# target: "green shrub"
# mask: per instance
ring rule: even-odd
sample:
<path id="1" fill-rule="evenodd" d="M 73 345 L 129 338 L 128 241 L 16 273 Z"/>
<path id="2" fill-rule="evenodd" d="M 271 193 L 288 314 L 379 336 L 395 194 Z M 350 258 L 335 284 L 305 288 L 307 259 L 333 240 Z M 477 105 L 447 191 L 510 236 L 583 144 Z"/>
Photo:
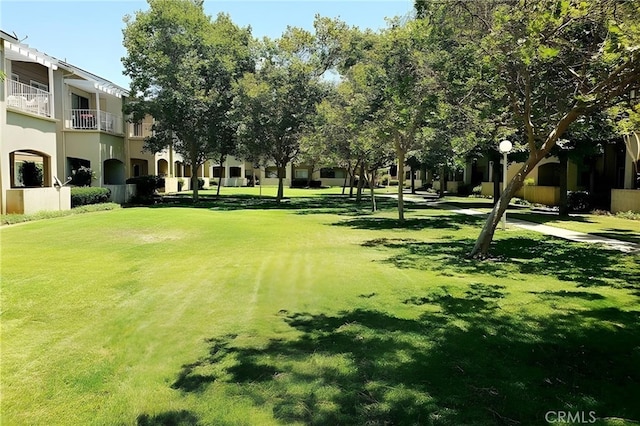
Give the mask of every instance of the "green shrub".
<path id="1" fill-rule="evenodd" d="M 514 197 L 512 200 L 513 204 L 518 205 L 527 206 L 531 206 L 531 203 L 528 201 L 520 198 Z"/>
<path id="2" fill-rule="evenodd" d="M 533 178 L 526 178 L 524 181 L 524 186 L 535 186 L 535 179 Z"/>
<path id="3" fill-rule="evenodd" d="M 482 193 L 482 185 L 477 185 L 472 188 L 472 194 L 475 196 L 480 196 Z"/>
<path id="4" fill-rule="evenodd" d="M 80 166 L 77 170 L 72 170 L 72 174 L 70 184 L 76 186 L 91 186 L 92 180 L 96 178 L 95 174 L 91 168 Z"/>
<path id="5" fill-rule="evenodd" d="M 42 165 L 34 162 L 28 161 L 24 161 L 20 166 L 19 170 L 19 174 L 25 187 L 43 187 L 43 172 Z"/>
<path id="6" fill-rule="evenodd" d="M 391 186 L 397 186 L 399 185 L 399 181 L 396 179 L 390 179 L 388 185 Z"/>
<path id="7" fill-rule="evenodd" d="M 200 190 L 204 189 L 205 180 L 202 178 L 198 178 L 198 189 Z"/>
<path id="8" fill-rule="evenodd" d="M 619 217 L 627 219 L 640 221 L 640 212 L 627 211 L 625 212 L 620 212 L 616 213 L 616 217 Z"/>
<path id="9" fill-rule="evenodd" d="M 468 196 L 472 194 L 473 188 L 471 184 L 464 184 L 458 186 L 457 194 L 460 196 Z"/>
<path id="10" fill-rule="evenodd" d="M 177 181 L 178 192 L 182 191 L 182 189 L 185 183 L 184 179 L 180 178 Z"/>
<path id="11" fill-rule="evenodd" d="M 165 187 L 165 181 L 164 177 L 153 175 L 146 175 L 144 176 L 139 176 L 130 178 L 126 180 L 127 184 L 136 184 L 136 195 L 132 198 L 131 202 L 135 204 L 154 204 L 156 200 L 159 196 L 157 194 L 157 189 Z"/>
<path id="12" fill-rule="evenodd" d="M 391 176 L 388 174 L 383 174 L 379 179 L 380 184 L 384 186 L 390 185 L 389 184 L 390 179 L 391 181 Z"/>
<path id="13" fill-rule="evenodd" d="M 73 187 L 71 190 L 71 206 L 72 208 L 85 205 L 104 203 L 108 202 L 111 192 L 109 188 L 93 187 Z"/>
<path id="14" fill-rule="evenodd" d="M 567 196 L 567 206 L 569 211 L 578 212 L 587 212 L 592 208 L 591 198 L 590 194 L 586 191 L 568 191 Z"/>

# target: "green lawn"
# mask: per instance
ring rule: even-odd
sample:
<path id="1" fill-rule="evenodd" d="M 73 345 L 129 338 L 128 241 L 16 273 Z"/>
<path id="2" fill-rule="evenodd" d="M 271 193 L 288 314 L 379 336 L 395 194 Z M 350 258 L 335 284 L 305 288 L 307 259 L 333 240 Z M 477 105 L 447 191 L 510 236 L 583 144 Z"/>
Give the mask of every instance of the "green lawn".
<path id="1" fill-rule="evenodd" d="M 527 207 L 511 205 L 507 213 L 509 217 L 590 234 L 627 241 L 640 244 L 640 221 L 612 215 L 578 214 L 573 214 L 569 217 L 561 218 L 555 213 L 540 213 Z M 480 211 L 489 212 L 492 206 L 492 199 L 465 197 L 447 197 L 444 202 L 463 208 L 472 208 Z"/>
<path id="2" fill-rule="evenodd" d="M 640 255 L 629 255 L 513 229 L 497 232 L 493 260 L 481 262 L 466 259 L 483 220 L 423 206 L 410 211 L 405 225 L 398 225 L 391 200 L 381 203 L 385 210 L 373 215 L 340 197 L 318 191 L 277 205 L 272 199 L 258 200 L 248 194 L 207 201 L 194 208 L 179 202 L 168 207 L 130 208 L 43 220 L 0 229 L 2 244 L 1 424 L 8 425 L 313 424 L 477 424 L 543 424 L 546 411 L 594 411 L 604 424 L 623 424 L 640 416 Z"/>

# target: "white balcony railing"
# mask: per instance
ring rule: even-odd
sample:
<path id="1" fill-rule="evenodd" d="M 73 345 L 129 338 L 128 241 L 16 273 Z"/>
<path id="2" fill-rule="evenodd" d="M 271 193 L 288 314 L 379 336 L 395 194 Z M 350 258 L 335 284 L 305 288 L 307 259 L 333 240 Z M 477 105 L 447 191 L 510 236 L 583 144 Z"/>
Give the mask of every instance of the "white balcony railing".
<path id="1" fill-rule="evenodd" d="M 129 123 L 129 138 L 144 138 L 152 136 L 152 123 Z"/>
<path id="2" fill-rule="evenodd" d="M 68 111 L 69 113 L 67 119 L 67 128 L 86 130 L 96 130 L 119 135 L 123 134 L 122 121 L 122 116 L 94 109 L 73 109 Z"/>
<path id="3" fill-rule="evenodd" d="M 45 117 L 50 117 L 50 92 L 45 91 L 19 82 L 10 80 L 9 91 L 7 98 L 7 106 L 16 109 L 26 112 Z"/>

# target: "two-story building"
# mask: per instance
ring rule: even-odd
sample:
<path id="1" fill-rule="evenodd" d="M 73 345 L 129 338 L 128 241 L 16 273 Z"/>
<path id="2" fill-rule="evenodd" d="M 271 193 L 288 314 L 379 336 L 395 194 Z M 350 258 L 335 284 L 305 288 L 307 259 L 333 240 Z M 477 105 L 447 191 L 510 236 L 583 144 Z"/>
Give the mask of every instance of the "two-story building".
<path id="1" fill-rule="evenodd" d="M 43 210 L 62 210 L 70 208 L 70 191 L 68 187 L 62 187 L 54 180 L 61 175 L 58 169 L 57 124 L 62 111 L 56 104 L 56 93 L 54 89 L 56 78 L 60 78 L 62 71 L 58 60 L 21 43 L 14 36 L 0 31 L 0 70 L 6 75 L 0 87 L 0 201 L 2 213 L 33 213 Z"/>

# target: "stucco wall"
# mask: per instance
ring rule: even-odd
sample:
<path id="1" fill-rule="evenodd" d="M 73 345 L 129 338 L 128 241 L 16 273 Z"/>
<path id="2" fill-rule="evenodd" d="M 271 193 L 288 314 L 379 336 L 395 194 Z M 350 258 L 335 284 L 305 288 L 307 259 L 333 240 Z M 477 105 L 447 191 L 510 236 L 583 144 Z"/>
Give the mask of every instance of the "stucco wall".
<path id="1" fill-rule="evenodd" d="M 111 193 L 109 201 L 122 204 L 130 201 L 132 197 L 136 194 L 136 184 L 125 184 L 123 185 L 104 185 L 104 187 L 110 189 Z"/>
<path id="2" fill-rule="evenodd" d="M 63 210 L 69 210 L 71 207 L 70 187 L 63 187 L 61 188 L 40 188 L 10 189 L 6 190 L 7 213 L 33 214 L 40 211 Z"/>
<path id="3" fill-rule="evenodd" d="M 640 190 L 628 189 L 612 189 L 611 194 L 611 212 L 614 213 L 631 211 L 640 213 Z"/>

